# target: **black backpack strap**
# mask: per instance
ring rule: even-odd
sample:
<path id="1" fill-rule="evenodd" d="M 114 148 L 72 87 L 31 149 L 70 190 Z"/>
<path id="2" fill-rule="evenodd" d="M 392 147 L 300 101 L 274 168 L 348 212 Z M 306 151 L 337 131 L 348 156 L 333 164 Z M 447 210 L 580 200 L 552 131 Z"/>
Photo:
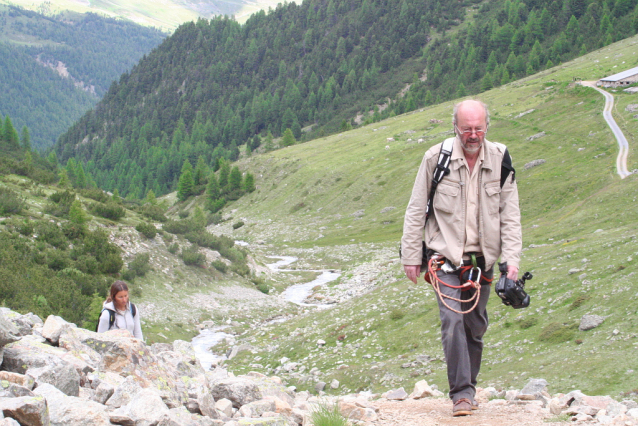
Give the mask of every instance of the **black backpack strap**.
<path id="1" fill-rule="evenodd" d="M 426 215 L 425 217 L 426 223 L 432 209 L 433 199 L 438 185 L 445 175 L 450 174 L 449 166 L 453 149 L 454 139 L 447 139 L 442 143 L 436 167 L 433 173 L 430 191 L 426 207 Z"/>
<path id="2" fill-rule="evenodd" d="M 107 330 L 110 330 L 113 325 L 115 321 L 115 311 L 107 308 L 103 308 L 98 318 L 98 320 L 96 326 L 96 332 L 97 332 L 99 325 L 100 319 L 104 311 L 108 311 L 109 313 L 109 326 Z"/>
<path id="3" fill-rule="evenodd" d="M 500 187 L 503 187 L 510 173 L 512 174 L 512 182 L 516 181 L 515 180 L 515 170 L 512 164 L 511 156 L 510 156 L 509 152 L 506 147 L 502 160 L 501 169 Z"/>
<path id="4" fill-rule="evenodd" d="M 136 306 L 131 302 L 130 301 L 130 305 L 133 318 L 135 318 L 137 312 L 136 310 Z"/>

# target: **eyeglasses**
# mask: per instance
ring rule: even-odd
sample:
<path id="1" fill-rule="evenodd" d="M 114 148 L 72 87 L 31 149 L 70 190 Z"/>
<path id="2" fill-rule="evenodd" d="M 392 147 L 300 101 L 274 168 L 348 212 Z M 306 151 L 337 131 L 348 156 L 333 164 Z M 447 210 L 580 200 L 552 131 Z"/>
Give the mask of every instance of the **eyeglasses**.
<path id="1" fill-rule="evenodd" d="M 487 129 L 478 128 L 474 129 L 470 129 L 460 130 L 455 124 L 455 128 L 458 133 L 465 136 L 469 136 L 473 134 L 473 133 L 477 135 L 479 137 L 481 137 L 485 135 L 487 131 Z"/>

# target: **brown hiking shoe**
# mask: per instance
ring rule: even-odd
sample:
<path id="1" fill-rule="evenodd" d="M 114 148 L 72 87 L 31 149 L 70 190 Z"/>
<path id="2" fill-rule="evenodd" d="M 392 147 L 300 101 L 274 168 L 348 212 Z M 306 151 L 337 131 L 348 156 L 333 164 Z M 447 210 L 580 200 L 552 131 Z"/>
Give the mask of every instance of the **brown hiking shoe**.
<path id="1" fill-rule="evenodd" d="M 466 398 L 462 398 L 455 402 L 453 408 L 453 417 L 459 416 L 472 415 L 472 404 L 470 400 Z"/>

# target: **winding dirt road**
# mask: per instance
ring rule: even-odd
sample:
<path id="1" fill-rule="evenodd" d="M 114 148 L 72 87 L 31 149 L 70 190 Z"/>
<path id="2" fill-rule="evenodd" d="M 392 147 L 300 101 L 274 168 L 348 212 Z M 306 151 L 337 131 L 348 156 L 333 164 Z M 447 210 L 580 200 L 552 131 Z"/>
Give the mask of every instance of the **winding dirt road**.
<path id="1" fill-rule="evenodd" d="M 631 174 L 627 168 L 627 163 L 628 151 L 629 151 L 627 139 L 615 121 L 612 115 L 612 110 L 614 102 L 614 98 L 613 95 L 597 87 L 595 81 L 583 81 L 580 83 L 584 86 L 591 87 L 604 95 L 606 101 L 603 113 L 605 119 L 617 140 L 619 147 L 619 151 L 616 162 L 617 170 L 618 175 L 623 179 Z"/>

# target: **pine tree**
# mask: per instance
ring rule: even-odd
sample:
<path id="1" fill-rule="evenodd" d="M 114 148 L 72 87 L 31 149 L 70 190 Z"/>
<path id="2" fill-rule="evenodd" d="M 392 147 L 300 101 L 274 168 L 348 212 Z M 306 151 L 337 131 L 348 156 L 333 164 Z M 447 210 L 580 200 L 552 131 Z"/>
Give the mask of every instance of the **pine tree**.
<path id="1" fill-rule="evenodd" d="M 493 88 L 493 85 L 490 74 L 488 73 L 486 73 L 481 82 L 481 91 L 485 91 L 489 90 Z"/>
<path id="2" fill-rule="evenodd" d="M 290 128 L 287 128 L 284 133 L 283 135 L 282 144 L 284 147 L 290 146 L 295 144 L 296 142 L 295 138 Z"/>
<path id="3" fill-rule="evenodd" d="M 69 219 L 72 223 L 77 225 L 83 228 L 88 219 L 88 218 L 79 200 L 72 201 L 69 211 Z"/>
<path id="4" fill-rule="evenodd" d="M 181 174 L 179 178 L 177 196 L 180 201 L 184 201 L 192 194 L 194 185 L 193 172 L 192 167 L 189 161 L 186 159 L 183 165 Z"/>
<path id="5" fill-rule="evenodd" d="M 234 191 L 239 190 L 241 189 L 242 179 L 242 175 L 238 167 L 234 166 L 231 171 L 230 173 L 229 180 L 229 185 L 230 191 Z"/>
<path id="6" fill-rule="evenodd" d="M 243 190 L 248 193 L 250 193 L 254 192 L 256 188 L 255 187 L 254 177 L 251 173 L 247 172 L 244 179 L 243 186 Z"/>
<path id="7" fill-rule="evenodd" d="M 157 204 L 157 200 L 155 194 L 155 192 L 151 189 L 149 189 L 146 196 L 145 201 L 145 203 L 152 205 L 156 205 Z"/>
<path id="8" fill-rule="evenodd" d="M 230 166 L 228 161 L 224 158 L 220 158 L 219 177 L 219 186 L 222 192 L 226 192 L 228 185 L 228 181 L 230 173 Z"/>
<path id="9" fill-rule="evenodd" d="M 273 140 L 273 136 L 271 132 L 269 131 L 268 130 L 266 137 L 264 145 L 264 150 L 267 152 L 271 151 L 274 149 Z"/>
<path id="10" fill-rule="evenodd" d="M 58 160 L 55 151 L 51 151 L 47 157 L 47 161 L 52 168 L 55 169 L 57 168 L 58 164 Z"/>
<path id="11" fill-rule="evenodd" d="M 87 186 L 87 180 L 85 172 L 83 167 L 81 163 L 77 163 L 76 172 L 76 185 L 74 185 L 78 188 L 86 188 Z"/>
<path id="12" fill-rule="evenodd" d="M 221 192 L 218 180 L 215 173 L 211 173 L 209 177 L 207 186 L 206 191 L 206 197 L 208 202 L 212 202 L 217 200 L 221 196 Z"/>
<path id="13" fill-rule="evenodd" d="M 203 185 L 205 182 L 205 178 L 208 173 L 208 168 L 204 158 L 201 154 L 198 158 L 197 164 L 196 166 L 193 181 L 194 179 L 194 185 Z"/>
<path id="14" fill-rule="evenodd" d="M 31 151 L 32 147 L 31 146 L 31 140 L 29 131 L 26 125 L 22 128 L 21 140 L 21 144 L 23 148 L 27 151 Z"/>
<path id="15" fill-rule="evenodd" d="M 4 139 L 8 144 L 11 149 L 19 148 L 19 139 L 18 134 L 11 121 L 10 117 L 7 115 L 5 118 L 3 130 Z"/>
<path id="16" fill-rule="evenodd" d="M 66 169 L 61 169 L 59 173 L 60 178 L 58 184 L 59 188 L 66 188 L 71 186 L 71 185 Z"/>

